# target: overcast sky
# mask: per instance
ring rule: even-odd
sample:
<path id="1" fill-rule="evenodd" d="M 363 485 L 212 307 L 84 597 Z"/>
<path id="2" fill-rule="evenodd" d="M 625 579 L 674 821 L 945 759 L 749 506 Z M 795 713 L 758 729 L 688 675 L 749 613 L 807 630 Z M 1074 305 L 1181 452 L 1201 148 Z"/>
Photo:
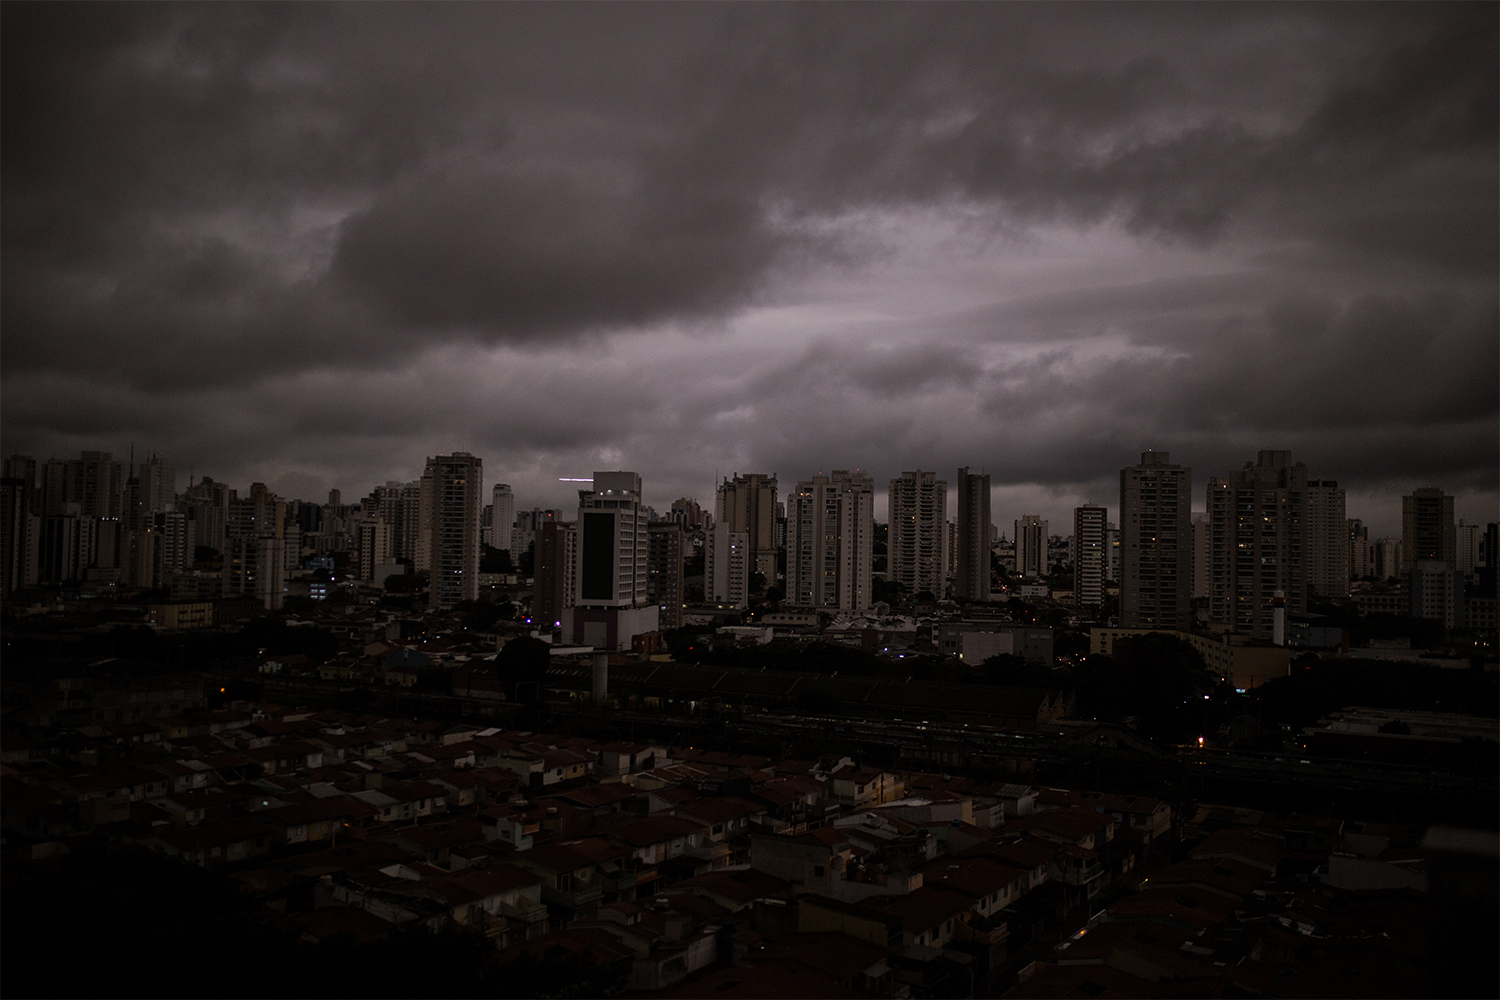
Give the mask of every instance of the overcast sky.
<path id="1" fill-rule="evenodd" d="M 162 453 L 178 470 L 321 502 L 330 486 L 355 499 L 383 481 L 416 479 L 428 455 L 465 449 L 483 458 L 486 483 L 511 482 L 520 508 L 576 504 L 568 478 L 621 467 L 643 474 L 647 501 L 664 511 L 680 495 L 711 503 L 717 477 L 774 471 L 784 486 L 831 468 L 865 468 L 884 487 L 901 470 L 973 467 L 992 474 L 996 523 L 1039 512 L 1065 535 L 1076 503 L 1118 504 L 1118 470 L 1152 447 L 1193 468 L 1196 507 L 1206 482 L 1275 447 L 1349 488 L 1348 513 L 1399 534 L 1400 494 L 1430 484 L 1456 494 L 1461 518 L 1495 521 L 1500 467 L 1498 36 L 1496 4 L 736 5 L 687 4 L 5 5 L 3 13 L 3 298 L 3 451 L 47 459 L 94 449 Z"/>

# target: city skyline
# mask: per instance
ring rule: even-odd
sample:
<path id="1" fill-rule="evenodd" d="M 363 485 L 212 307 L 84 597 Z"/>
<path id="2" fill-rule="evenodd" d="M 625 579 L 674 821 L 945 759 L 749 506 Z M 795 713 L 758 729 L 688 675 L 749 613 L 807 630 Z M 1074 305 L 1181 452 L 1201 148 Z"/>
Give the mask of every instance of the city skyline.
<path id="1" fill-rule="evenodd" d="M 1495 7 L 1486 5 L 757 6 L 34 6 L 7 5 L 3 123 L 5 295 L 0 303 L 0 450 L 46 462 L 93 450 L 165 456 L 178 472 L 312 501 L 417 478 L 427 457 L 466 451 L 483 460 L 486 481 L 512 485 L 518 508 L 568 508 L 589 469 L 637 469 L 659 512 L 683 495 L 707 506 L 726 477 L 775 473 L 787 488 L 816 474 L 857 468 L 876 482 L 875 518 L 886 520 L 885 482 L 918 467 L 950 479 L 960 466 L 990 474 L 995 524 L 1034 514 L 1060 527 L 1087 501 L 1117 509 L 1118 471 L 1152 448 L 1193 469 L 1192 509 L 1203 510 L 1205 485 L 1263 450 L 1286 450 L 1346 491 L 1346 509 L 1379 536 L 1400 535 L 1402 496 L 1433 485 L 1453 497 L 1457 519 L 1493 521 L 1500 475 Z"/>

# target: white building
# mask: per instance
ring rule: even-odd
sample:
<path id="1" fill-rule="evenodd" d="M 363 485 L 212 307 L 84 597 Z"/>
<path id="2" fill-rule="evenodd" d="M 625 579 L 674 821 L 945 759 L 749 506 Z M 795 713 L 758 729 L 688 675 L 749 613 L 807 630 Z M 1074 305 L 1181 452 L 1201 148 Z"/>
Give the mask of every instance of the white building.
<path id="1" fill-rule="evenodd" d="M 716 523 L 709 536 L 709 543 L 705 548 L 705 600 L 709 603 L 741 608 L 747 607 L 750 586 L 751 556 L 750 536 L 747 532 L 731 530 L 728 522 L 722 520 Z"/>
<path id="2" fill-rule="evenodd" d="M 926 591 L 939 598 L 944 597 L 948 568 L 947 509 L 947 482 L 919 469 L 903 473 L 889 482 L 888 503 L 889 528 L 888 539 L 888 578 L 905 586 L 907 593 L 913 595 Z"/>
<path id="3" fill-rule="evenodd" d="M 774 474 L 737 474 L 733 480 L 725 480 L 718 486 L 716 496 L 715 525 L 723 523 L 733 532 L 745 533 L 750 549 L 750 572 L 760 572 L 768 585 L 776 580 L 778 551 L 777 530 L 778 482 Z"/>
<path id="4" fill-rule="evenodd" d="M 1101 505 L 1087 504 L 1075 509 L 1071 559 L 1074 577 L 1074 604 L 1080 607 L 1103 607 L 1107 576 L 1107 508 Z"/>
<path id="5" fill-rule="evenodd" d="M 493 487 L 492 498 L 491 537 L 488 544 L 497 549 L 511 551 L 512 542 L 511 538 L 515 520 L 515 500 L 511 485 L 501 483 Z M 512 551 L 512 557 L 518 554 Z"/>
<path id="6" fill-rule="evenodd" d="M 430 482 L 427 533 L 429 541 L 430 607 L 446 611 L 461 601 L 477 600 L 478 596 L 480 549 L 479 527 L 482 495 L 482 467 L 480 459 L 468 453 L 459 452 L 429 459 L 423 483 Z"/>
<path id="7" fill-rule="evenodd" d="M 1047 575 L 1050 568 L 1047 563 L 1048 541 L 1048 522 L 1037 515 L 1023 515 L 1021 519 L 1015 521 L 1016 572 L 1025 579 L 1035 580 Z"/>
<path id="8" fill-rule="evenodd" d="M 873 480 L 865 473 L 834 470 L 831 474 L 814 476 L 811 480 L 800 482 L 787 499 L 787 559 L 786 602 L 794 606 L 866 611 L 872 603 Z"/>
<path id="9" fill-rule="evenodd" d="M 649 558 L 649 515 L 641 501 L 641 476 L 633 471 L 594 472 L 593 489 L 579 491 L 576 593 L 576 605 L 562 611 L 563 630 L 571 642 L 602 649 L 629 650 L 634 636 L 657 631 L 659 606 L 648 596 Z"/>

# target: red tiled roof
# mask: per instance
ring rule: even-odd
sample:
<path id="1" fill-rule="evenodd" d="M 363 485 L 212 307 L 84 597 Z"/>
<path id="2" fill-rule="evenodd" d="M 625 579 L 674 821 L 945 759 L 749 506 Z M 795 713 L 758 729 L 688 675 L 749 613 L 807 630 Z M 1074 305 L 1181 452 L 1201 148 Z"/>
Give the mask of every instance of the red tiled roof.
<path id="1" fill-rule="evenodd" d="M 941 857 L 920 869 L 924 885 L 958 892 L 971 898 L 985 897 L 1001 890 L 1025 877 L 1025 872 L 988 858 L 965 858 Z"/>
<path id="2" fill-rule="evenodd" d="M 920 935 L 968 911 L 972 905 L 969 899 L 956 893 L 925 886 L 919 888 L 884 905 L 876 905 L 869 908 L 902 917 L 904 932 Z"/>

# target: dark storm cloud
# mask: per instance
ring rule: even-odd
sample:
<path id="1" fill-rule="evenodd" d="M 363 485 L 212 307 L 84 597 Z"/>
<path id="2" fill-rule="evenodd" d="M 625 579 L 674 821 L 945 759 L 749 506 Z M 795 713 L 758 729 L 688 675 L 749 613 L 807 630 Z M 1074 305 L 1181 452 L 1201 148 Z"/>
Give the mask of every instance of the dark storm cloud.
<path id="1" fill-rule="evenodd" d="M 576 464 L 648 464 L 676 496 L 719 457 L 794 475 L 861 462 L 903 468 L 985 463 L 1008 483 L 1091 484 L 1153 443 L 1232 469 L 1254 445 L 1296 440 L 1366 482 L 1420 472 L 1493 488 L 1496 471 L 1497 15 L 1494 5 L 14 5 L 5 7 L 1 229 L 6 447 L 22 451 L 120 445 L 121 436 L 177 437 L 180 448 L 295 468 L 298 476 L 409 476 L 423 454 L 462 446 L 542 476 Z"/>
<path id="2" fill-rule="evenodd" d="M 394 192 L 344 224 L 332 271 L 332 282 L 358 299 L 374 302 L 392 323 L 419 329 L 468 329 L 485 339 L 521 340 L 670 318 L 724 313 L 741 303 L 774 256 L 775 244 L 754 202 L 743 196 L 681 197 L 668 206 L 652 205 L 632 190 L 606 195 L 561 177 L 534 177 L 496 174 L 455 183 L 428 180 Z"/>

